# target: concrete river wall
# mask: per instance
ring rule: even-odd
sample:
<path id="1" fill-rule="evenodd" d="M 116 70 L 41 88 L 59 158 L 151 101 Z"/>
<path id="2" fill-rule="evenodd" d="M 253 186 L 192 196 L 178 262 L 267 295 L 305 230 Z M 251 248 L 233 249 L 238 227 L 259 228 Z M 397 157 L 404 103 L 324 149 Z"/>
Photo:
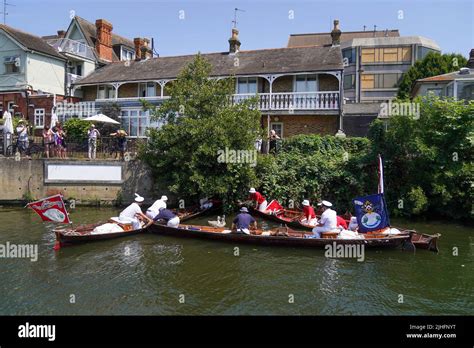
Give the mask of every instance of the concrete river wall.
<path id="1" fill-rule="evenodd" d="M 34 159 L 22 159 L 18 161 L 13 158 L 0 158 L 0 204 L 23 203 L 28 200 L 34 200 L 60 193 L 68 200 L 73 200 L 80 205 L 99 205 L 126 204 L 132 201 L 136 192 L 145 197 L 147 202 L 152 202 L 153 182 L 151 174 L 147 166 L 140 161 L 136 160 L 124 162 L 105 160 L 86 161 L 82 160 Z"/>

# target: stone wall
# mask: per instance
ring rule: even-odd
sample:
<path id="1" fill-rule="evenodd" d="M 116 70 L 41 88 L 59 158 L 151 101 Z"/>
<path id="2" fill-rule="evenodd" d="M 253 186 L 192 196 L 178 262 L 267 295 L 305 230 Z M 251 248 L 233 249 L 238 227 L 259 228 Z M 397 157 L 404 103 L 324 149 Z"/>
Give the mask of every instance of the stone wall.
<path id="1" fill-rule="evenodd" d="M 0 158 L 0 203 L 19 203 L 28 198 L 33 199 L 38 199 L 59 193 L 63 195 L 66 200 L 75 199 L 77 205 L 115 204 L 118 198 L 124 205 L 132 201 L 135 191 L 146 198 L 146 203 L 150 203 L 156 198 L 152 191 L 154 186 L 150 170 L 142 162 L 135 160 L 127 162 L 95 161 L 82 161 L 66 160 L 60 162 L 69 165 L 74 164 L 101 165 L 113 163 L 123 164 L 123 183 L 117 184 L 74 183 L 47 184 L 44 177 L 45 159 L 32 160 L 24 159 L 17 161 L 12 158 Z"/>

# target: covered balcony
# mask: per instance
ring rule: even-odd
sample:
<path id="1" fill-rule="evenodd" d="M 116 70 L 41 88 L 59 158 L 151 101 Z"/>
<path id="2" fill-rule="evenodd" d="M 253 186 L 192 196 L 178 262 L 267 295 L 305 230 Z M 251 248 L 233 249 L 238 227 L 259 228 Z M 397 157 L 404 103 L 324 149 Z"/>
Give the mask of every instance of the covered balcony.
<path id="1" fill-rule="evenodd" d="M 231 96 L 231 102 L 235 104 L 257 96 L 257 108 L 262 111 L 269 112 L 318 111 L 338 111 L 340 107 L 340 85 L 341 77 L 339 72 L 326 72 L 328 73 L 308 74 L 276 75 L 270 75 L 237 77 L 235 89 L 236 93 Z M 115 102 L 122 104 L 135 104 L 139 105 L 139 101 L 143 99 L 155 103 L 159 103 L 168 98 L 167 88 L 174 80 L 157 80 L 137 83 L 133 82 L 123 82 L 81 87 L 87 99 L 98 103 Z"/>
<path id="2" fill-rule="evenodd" d="M 69 39 L 65 38 L 61 38 L 59 39 L 55 39 L 47 40 L 47 43 L 53 47 L 59 52 L 67 53 L 84 58 L 91 60 L 95 60 L 95 55 L 94 57 L 93 49 L 87 45 L 79 41 Z"/>

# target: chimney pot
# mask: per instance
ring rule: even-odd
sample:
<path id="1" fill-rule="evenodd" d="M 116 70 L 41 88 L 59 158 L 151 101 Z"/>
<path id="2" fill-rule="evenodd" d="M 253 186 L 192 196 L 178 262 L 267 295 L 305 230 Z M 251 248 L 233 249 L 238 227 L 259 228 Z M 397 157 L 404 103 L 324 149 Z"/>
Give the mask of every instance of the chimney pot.
<path id="1" fill-rule="evenodd" d="M 57 36 L 60 38 L 64 38 L 66 33 L 64 30 L 58 30 L 57 32 Z"/>
<path id="2" fill-rule="evenodd" d="M 331 30 L 332 46 L 336 46 L 340 45 L 341 30 L 339 28 L 339 20 L 335 19 L 337 20 L 334 20 L 334 27 L 332 31 Z"/>
<path id="3" fill-rule="evenodd" d="M 472 50 L 471 48 L 470 55 L 467 65 L 468 68 L 474 69 L 474 47 Z"/>
<path id="4" fill-rule="evenodd" d="M 153 56 L 153 53 L 150 46 L 150 40 L 146 38 L 134 38 L 135 54 L 135 58 L 137 61 L 150 58 Z"/>
<path id="5" fill-rule="evenodd" d="M 229 52 L 230 54 L 234 54 L 238 52 L 240 49 L 241 43 L 238 37 L 239 32 L 238 29 L 234 28 L 232 30 L 232 35 L 230 39 L 228 40 L 229 44 Z"/>

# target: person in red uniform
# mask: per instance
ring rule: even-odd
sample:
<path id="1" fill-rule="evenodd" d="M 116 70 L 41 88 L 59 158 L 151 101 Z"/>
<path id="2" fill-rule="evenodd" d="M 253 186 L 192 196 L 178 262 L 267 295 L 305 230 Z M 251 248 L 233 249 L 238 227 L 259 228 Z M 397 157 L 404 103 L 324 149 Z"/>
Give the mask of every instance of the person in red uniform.
<path id="1" fill-rule="evenodd" d="M 303 212 L 304 216 L 302 220 L 301 219 L 301 223 L 310 225 L 314 227 L 317 223 L 317 220 L 316 215 L 314 209 L 310 204 L 309 200 L 305 200 L 302 202 L 303 208 Z"/>
<path id="2" fill-rule="evenodd" d="M 337 216 L 337 225 L 345 230 L 349 229 L 348 228 L 346 220 L 341 217 L 342 216 Z"/>
<path id="3" fill-rule="evenodd" d="M 260 211 L 264 212 L 266 210 L 268 203 L 265 197 L 255 190 L 255 188 L 250 188 L 249 193 L 250 193 L 249 200 L 255 201 L 256 205 L 255 207 Z"/>

